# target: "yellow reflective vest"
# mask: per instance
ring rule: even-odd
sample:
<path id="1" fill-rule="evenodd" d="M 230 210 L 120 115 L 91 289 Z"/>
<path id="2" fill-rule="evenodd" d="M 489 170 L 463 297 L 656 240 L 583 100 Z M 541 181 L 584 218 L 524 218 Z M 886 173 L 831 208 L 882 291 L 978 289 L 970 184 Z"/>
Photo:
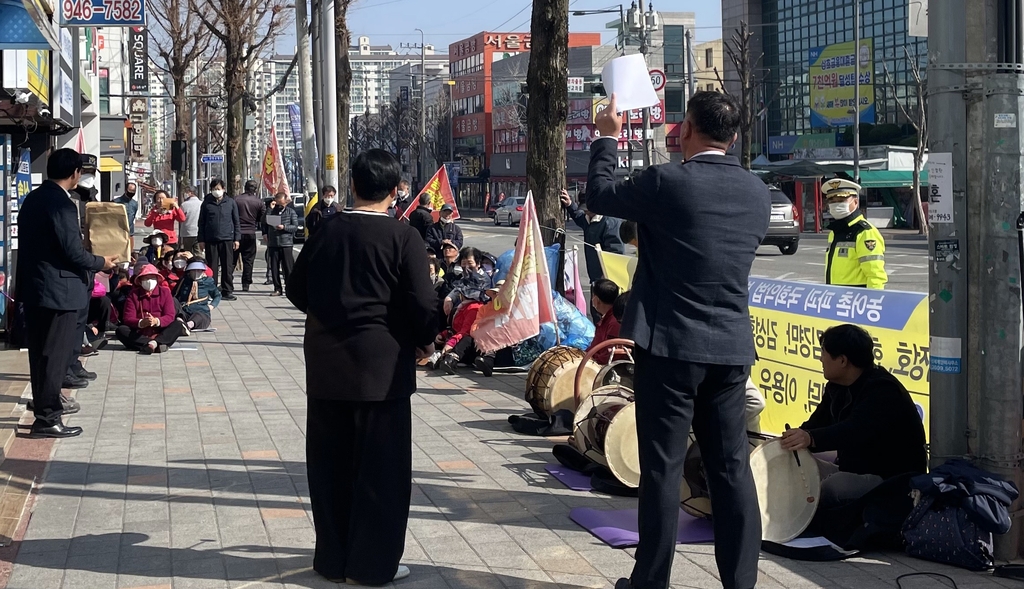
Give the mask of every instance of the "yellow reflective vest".
<path id="1" fill-rule="evenodd" d="M 883 289 L 888 280 L 884 265 L 885 242 L 879 231 L 864 218 L 862 214 L 858 213 L 829 224 L 829 245 L 826 255 L 826 283 L 833 285 L 865 287 L 875 289 Z"/>

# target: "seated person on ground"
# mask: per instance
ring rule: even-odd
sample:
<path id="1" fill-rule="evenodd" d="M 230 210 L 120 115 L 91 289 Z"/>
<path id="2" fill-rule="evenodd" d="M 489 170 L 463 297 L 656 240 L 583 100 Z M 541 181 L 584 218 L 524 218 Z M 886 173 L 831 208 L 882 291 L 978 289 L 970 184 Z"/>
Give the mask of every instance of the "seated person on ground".
<path id="1" fill-rule="evenodd" d="M 620 322 L 613 313 L 613 309 L 620 295 L 620 288 L 615 282 L 603 278 L 595 281 L 591 287 L 592 296 L 591 303 L 593 307 L 601 317 L 596 326 L 594 338 L 587 350 L 588 352 L 605 341 L 619 337 Z M 593 360 L 601 364 L 608 364 L 610 357 L 611 349 L 605 349 L 594 355 Z"/>
<path id="2" fill-rule="evenodd" d="M 458 261 L 461 272 L 458 278 L 452 282 L 452 290 L 448 295 L 444 303 L 444 312 L 447 317 L 464 301 L 485 301 L 484 291 L 492 286 L 490 277 L 485 272 L 481 265 L 485 258 L 483 252 L 473 247 L 464 247 L 459 254 Z"/>
<path id="3" fill-rule="evenodd" d="M 102 337 L 104 333 L 112 328 L 111 321 L 113 307 L 111 298 L 107 296 L 107 286 L 110 280 L 107 274 L 100 272 L 95 274 L 93 289 L 91 294 L 87 316 L 87 325 L 90 332 L 88 336 L 90 340 Z"/>
<path id="4" fill-rule="evenodd" d="M 221 293 L 212 278 L 205 273 L 208 268 L 204 261 L 194 257 L 187 267 L 185 275 L 182 279 L 176 297 L 181 304 L 180 317 L 188 330 L 197 329 L 208 329 L 212 323 L 211 315 L 213 308 L 217 307 L 221 300 Z"/>
<path id="5" fill-rule="evenodd" d="M 786 430 L 782 439 L 783 448 L 789 450 L 808 448 L 814 452 L 836 451 L 837 459 L 835 465 L 819 461 L 822 477 L 821 508 L 836 507 L 859 499 L 888 478 L 911 472 L 924 473 L 927 467 L 924 426 L 917 408 L 905 387 L 888 371 L 874 364 L 872 339 L 868 332 L 859 326 L 844 324 L 827 329 L 820 338 L 823 373 L 827 383 L 820 403 L 808 420 L 797 429 Z"/>
<path id="6" fill-rule="evenodd" d="M 441 272 L 438 274 L 443 277 L 450 287 L 461 275 L 461 268 L 459 264 L 459 250 L 451 243 L 442 244 L 440 261 L 441 263 Z"/>
<path id="7" fill-rule="evenodd" d="M 484 291 L 479 291 L 475 296 L 479 298 L 464 298 L 455 310 L 450 331 L 445 332 L 448 336 L 444 342 L 437 368 L 442 368 L 449 374 L 456 374 L 456 365 L 461 361 L 468 363 L 477 359 L 478 352 L 475 348 L 475 343 L 470 333 L 479 311 L 489 299 L 487 297 Z M 489 368 L 493 368 L 493 358 Z M 483 365 L 478 367 L 484 369 Z"/>
<path id="8" fill-rule="evenodd" d="M 143 240 L 149 246 L 142 250 L 139 260 L 140 262 L 157 265 L 167 252 L 174 252 L 173 246 L 167 245 L 168 236 L 164 232 L 157 230 L 152 233 Z"/>
<path id="9" fill-rule="evenodd" d="M 129 350 L 137 350 L 144 354 L 161 353 L 166 351 L 185 331 L 184 323 L 177 319 L 173 297 L 156 267 L 151 264 L 142 267 L 135 277 L 135 284 L 125 302 L 122 324 L 116 330 L 117 339 Z"/>
<path id="10" fill-rule="evenodd" d="M 180 253 L 176 251 L 169 251 L 164 253 L 158 266 L 159 271 L 169 289 L 174 292 L 180 279 L 180 275 L 174 272 L 174 259 Z"/>

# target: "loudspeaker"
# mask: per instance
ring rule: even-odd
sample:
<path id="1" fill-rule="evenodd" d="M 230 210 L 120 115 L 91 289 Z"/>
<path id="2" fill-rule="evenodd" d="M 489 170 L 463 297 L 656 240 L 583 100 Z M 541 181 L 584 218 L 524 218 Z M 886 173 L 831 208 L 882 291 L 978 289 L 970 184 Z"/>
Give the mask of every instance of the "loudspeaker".
<path id="1" fill-rule="evenodd" d="M 178 172 L 185 171 L 188 167 L 188 146 L 186 141 L 182 140 L 171 140 L 171 169 Z"/>

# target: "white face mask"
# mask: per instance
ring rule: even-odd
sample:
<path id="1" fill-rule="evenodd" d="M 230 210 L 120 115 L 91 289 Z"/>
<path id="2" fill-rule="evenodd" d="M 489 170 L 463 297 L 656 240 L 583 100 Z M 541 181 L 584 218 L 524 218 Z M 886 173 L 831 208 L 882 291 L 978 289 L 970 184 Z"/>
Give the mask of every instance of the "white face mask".
<path id="1" fill-rule="evenodd" d="M 454 219 L 451 217 L 441 217 L 440 219 L 443 224 L 450 224 L 454 222 Z"/>
<path id="2" fill-rule="evenodd" d="M 331 206 L 335 202 L 335 198 L 333 197 L 325 197 L 324 201 L 327 206 Z"/>
<path id="3" fill-rule="evenodd" d="M 853 211 L 853 207 L 849 201 L 843 201 L 845 202 L 831 203 L 829 205 L 829 213 L 836 219 L 842 219 L 850 215 Z"/>
<path id="4" fill-rule="evenodd" d="M 190 272 L 190 276 L 194 281 L 198 281 L 199 280 L 204 276 L 205 276 L 205 272 L 201 270 L 194 270 Z"/>
<path id="5" fill-rule="evenodd" d="M 158 282 L 154 277 L 149 279 L 144 279 L 140 281 L 140 285 L 145 291 L 149 292 L 153 291 L 156 287 Z"/>
<path id="6" fill-rule="evenodd" d="M 216 189 L 212 191 L 212 193 L 215 197 L 219 199 L 223 197 L 224 193 L 224 190 L 220 189 Z"/>
<path id="7" fill-rule="evenodd" d="M 78 183 L 79 187 L 87 189 L 93 189 L 95 182 L 95 177 L 92 173 L 87 175 L 82 175 Z"/>
<path id="8" fill-rule="evenodd" d="M 408 196 L 408 192 L 406 191 L 399 191 L 398 193 L 398 197 L 402 199 L 406 198 Z"/>
<path id="9" fill-rule="evenodd" d="M 187 265 L 186 261 L 182 259 L 178 259 L 173 261 L 173 267 L 176 269 L 184 269 Z"/>
<path id="10" fill-rule="evenodd" d="M 452 269 L 453 274 L 457 276 L 462 274 L 463 270 L 461 266 L 454 266 Z"/>
<path id="11" fill-rule="evenodd" d="M 159 247 L 163 245 L 163 239 L 161 238 L 154 238 L 151 240 L 151 244 L 156 247 Z"/>

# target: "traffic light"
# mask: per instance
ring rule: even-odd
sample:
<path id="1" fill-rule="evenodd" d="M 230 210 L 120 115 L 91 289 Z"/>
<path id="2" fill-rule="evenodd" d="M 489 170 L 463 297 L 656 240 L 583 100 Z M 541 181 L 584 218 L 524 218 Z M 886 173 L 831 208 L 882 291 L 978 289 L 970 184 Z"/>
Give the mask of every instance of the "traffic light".
<path id="1" fill-rule="evenodd" d="M 183 140 L 172 140 L 171 145 L 171 167 L 172 171 L 180 172 L 187 170 L 188 150 L 187 142 Z"/>

